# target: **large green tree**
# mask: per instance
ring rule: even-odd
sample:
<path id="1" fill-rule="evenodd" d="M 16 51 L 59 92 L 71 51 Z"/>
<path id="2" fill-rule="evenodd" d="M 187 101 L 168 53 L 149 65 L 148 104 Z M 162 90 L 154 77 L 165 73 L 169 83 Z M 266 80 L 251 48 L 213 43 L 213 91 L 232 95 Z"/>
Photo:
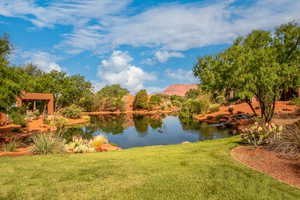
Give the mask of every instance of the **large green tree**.
<path id="1" fill-rule="evenodd" d="M 240 37 L 236 39 L 231 47 L 220 53 L 214 56 L 209 56 L 199 59 L 193 70 L 195 75 L 201 80 L 202 88 L 208 91 L 219 92 L 234 90 L 237 96 L 246 101 L 255 114 L 251 99 L 254 97 L 258 100 L 261 111 L 261 117 L 267 122 L 271 121 L 274 114 L 275 104 L 281 93 L 289 88 L 295 88 L 300 86 L 299 82 L 300 76 L 300 27 L 296 24 L 290 23 L 281 26 L 276 29 L 274 33 L 266 31 L 258 30 L 253 31 L 245 37 Z"/>
<path id="2" fill-rule="evenodd" d="M 140 90 L 136 95 L 133 103 L 133 106 L 134 110 L 145 110 L 149 108 L 148 99 L 148 95 L 146 90 L 144 89 Z"/>
<path id="3" fill-rule="evenodd" d="M 123 101 L 123 97 L 129 93 L 129 91 L 127 89 L 123 88 L 118 84 L 113 84 L 115 85 L 106 86 L 97 92 L 95 96 L 93 110 L 98 111 L 122 111 L 124 108 L 125 104 Z"/>
<path id="4" fill-rule="evenodd" d="M 16 98 L 25 88 L 25 82 L 26 78 L 24 77 L 24 73 L 18 68 L 9 66 L 8 56 L 10 53 L 12 48 L 6 35 L 4 35 L 0 40 L 0 112 L 2 112 L 7 113 L 12 105 L 16 102 Z"/>

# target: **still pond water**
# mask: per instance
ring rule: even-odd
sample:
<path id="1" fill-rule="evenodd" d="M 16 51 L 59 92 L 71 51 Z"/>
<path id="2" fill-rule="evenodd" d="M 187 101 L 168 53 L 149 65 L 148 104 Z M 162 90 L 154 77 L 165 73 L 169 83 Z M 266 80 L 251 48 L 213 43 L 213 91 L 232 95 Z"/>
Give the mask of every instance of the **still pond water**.
<path id="1" fill-rule="evenodd" d="M 110 143 L 115 144 L 123 148 L 128 148 L 142 146 L 159 145 L 178 144 L 186 141 L 191 142 L 216 139 L 221 138 L 230 137 L 231 135 L 229 130 L 221 130 L 211 126 L 202 124 L 195 120 L 186 118 L 182 119 L 175 115 L 105 115 L 91 116 L 91 120 L 90 124 L 79 127 L 74 127 L 67 129 L 64 135 L 67 140 L 71 140 L 72 136 L 81 136 L 84 138 L 89 139 L 96 135 L 103 134 L 107 137 Z"/>

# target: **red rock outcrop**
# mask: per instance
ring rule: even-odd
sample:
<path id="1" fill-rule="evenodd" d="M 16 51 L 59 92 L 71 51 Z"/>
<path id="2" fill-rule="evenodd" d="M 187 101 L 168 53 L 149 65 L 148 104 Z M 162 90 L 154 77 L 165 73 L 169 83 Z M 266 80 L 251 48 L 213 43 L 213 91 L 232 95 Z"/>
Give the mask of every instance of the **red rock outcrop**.
<path id="1" fill-rule="evenodd" d="M 191 89 L 197 89 L 198 87 L 198 85 L 196 84 L 174 84 L 176 85 L 172 85 L 165 89 L 162 93 L 162 94 L 173 95 L 184 96 L 186 92 L 190 90 Z"/>

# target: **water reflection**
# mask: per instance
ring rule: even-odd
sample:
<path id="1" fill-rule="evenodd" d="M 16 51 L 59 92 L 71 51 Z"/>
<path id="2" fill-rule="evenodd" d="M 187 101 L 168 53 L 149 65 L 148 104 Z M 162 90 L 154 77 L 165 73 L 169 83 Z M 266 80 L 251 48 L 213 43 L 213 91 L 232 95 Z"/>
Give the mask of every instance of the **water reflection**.
<path id="1" fill-rule="evenodd" d="M 123 148 L 127 148 L 139 146 L 157 145 L 176 144 L 186 141 L 195 142 L 195 141 L 208 140 L 220 138 L 229 137 L 230 135 L 228 130 L 218 130 L 217 128 L 202 124 L 191 118 L 180 118 L 175 115 L 131 115 L 122 114 L 118 115 L 104 115 L 92 116 L 90 124 L 80 127 L 75 127 L 67 129 L 64 135 L 68 141 L 73 136 L 77 136 L 79 135 L 85 138 L 89 139 L 94 136 L 100 134 L 105 134 L 111 143 L 117 144 Z"/>

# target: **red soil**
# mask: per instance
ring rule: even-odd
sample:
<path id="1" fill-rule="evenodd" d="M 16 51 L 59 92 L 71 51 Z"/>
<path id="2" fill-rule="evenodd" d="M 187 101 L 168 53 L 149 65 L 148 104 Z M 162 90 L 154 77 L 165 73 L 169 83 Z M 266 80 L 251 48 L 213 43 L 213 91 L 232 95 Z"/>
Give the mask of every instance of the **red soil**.
<path id="1" fill-rule="evenodd" d="M 197 89 L 198 87 L 198 85 L 196 84 L 174 84 L 176 85 L 172 85 L 165 89 L 162 93 L 163 94 L 172 95 L 185 96 L 185 93 L 191 89 Z"/>
<path id="2" fill-rule="evenodd" d="M 250 167 L 267 174 L 281 181 L 294 186 L 300 188 L 300 160 L 289 160 L 280 158 L 278 153 L 259 148 L 256 148 L 252 146 L 240 146 L 232 150 L 231 154 L 233 158 L 245 164 Z"/>
<path id="3" fill-rule="evenodd" d="M 206 117 L 215 117 L 221 115 L 228 115 L 230 114 L 228 110 L 230 106 L 231 107 L 233 108 L 233 114 L 241 113 L 248 114 L 253 114 L 252 110 L 251 109 L 247 103 L 239 103 L 241 104 L 236 104 L 229 106 L 221 106 L 219 112 L 209 113 L 205 115 L 196 115 L 195 118 L 199 120 L 204 120 L 208 118 Z M 294 113 L 299 107 L 294 105 L 289 105 L 289 102 L 287 101 L 278 101 L 276 102 L 275 113 L 279 115 L 286 114 Z M 260 114 L 259 106 L 258 102 L 254 102 L 253 105 L 258 115 L 259 114 Z"/>

